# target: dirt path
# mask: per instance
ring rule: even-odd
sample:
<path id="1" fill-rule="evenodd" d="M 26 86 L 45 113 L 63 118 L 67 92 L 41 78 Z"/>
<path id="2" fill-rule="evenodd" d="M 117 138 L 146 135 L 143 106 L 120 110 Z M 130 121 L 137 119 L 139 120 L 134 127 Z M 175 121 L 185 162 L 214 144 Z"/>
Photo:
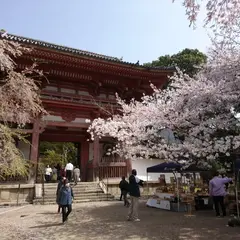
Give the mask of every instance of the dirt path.
<path id="1" fill-rule="evenodd" d="M 78 204 L 73 206 L 73 211 L 66 226 L 61 224 L 61 216 L 56 213 L 57 207 L 53 205 L 47 206 L 30 206 L 1 214 L 0 221 L 1 231 L 0 240 L 10 240 L 14 239 L 23 240 L 88 240 L 124 240 L 122 239 L 131 240 L 161 240 L 209 240 L 235 240 L 240 239 L 240 228 L 232 228 L 226 227 L 228 219 L 216 219 L 213 212 L 199 212 L 196 217 L 186 218 L 183 213 L 177 213 L 148 208 L 142 203 L 139 210 L 141 222 L 126 222 L 127 209 L 123 207 L 121 202 L 99 202 L 101 203 Z"/>

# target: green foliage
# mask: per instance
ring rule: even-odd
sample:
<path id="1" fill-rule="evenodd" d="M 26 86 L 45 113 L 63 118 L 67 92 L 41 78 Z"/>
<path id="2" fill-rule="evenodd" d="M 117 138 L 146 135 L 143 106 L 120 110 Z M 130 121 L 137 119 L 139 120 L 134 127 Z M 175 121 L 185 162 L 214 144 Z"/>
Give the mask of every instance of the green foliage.
<path id="1" fill-rule="evenodd" d="M 35 69 L 36 64 L 29 66 L 22 71 L 16 70 L 17 65 L 14 60 L 21 56 L 24 52 L 28 52 L 31 50 L 21 46 L 16 42 L 5 40 L 6 32 L 4 31 L 0 31 L 0 104 L 0 117 L 1 121 L 0 126 L 0 178 L 28 176 L 29 172 L 31 161 L 27 161 L 17 147 L 15 141 L 17 140 L 26 141 L 21 131 L 23 127 L 34 119 L 40 116 L 47 114 L 43 108 L 39 93 L 40 93 L 39 85 L 32 76 L 43 77 L 42 72 Z M 11 128 L 11 125 L 16 125 L 16 128 Z"/>
<path id="2" fill-rule="evenodd" d="M 15 143 L 15 139 L 18 139 L 27 142 L 20 130 L 18 131 L 14 131 L 6 125 L 0 124 L 0 136 L 1 134 L 0 141 L 0 179 L 2 178 L 3 179 L 8 176 L 14 176 L 18 175 L 23 176 L 27 176 L 28 174 L 29 161 L 26 160 L 22 155 L 21 151 L 16 147 Z"/>
<path id="3" fill-rule="evenodd" d="M 52 142 L 41 142 L 40 144 L 40 148 L 41 162 L 44 166 L 48 165 L 52 166 L 56 166 L 59 162 L 60 165 L 64 165 L 68 162 L 72 162 L 73 164 L 76 162 L 77 158 L 77 150 L 74 144 L 75 143 L 67 142 L 60 143 Z"/>
<path id="4" fill-rule="evenodd" d="M 155 60 L 150 63 L 146 63 L 145 66 L 153 67 L 164 66 L 168 67 L 169 66 L 176 66 L 189 75 L 192 76 L 198 72 L 199 68 L 202 64 L 206 63 L 207 59 L 207 56 L 198 50 L 196 49 L 189 49 L 187 48 L 176 54 L 172 55 L 159 56 L 158 60 Z"/>
<path id="5" fill-rule="evenodd" d="M 66 163 L 63 158 L 61 154 L 58 153 L 54 150 L 47 150 L 44 152 L 44 156 L 45 157 L 41 158 L 41 162 L 46 166 L 47 165 L 54 166 L 58 164 L 63 165 L 67 164 Z"/>

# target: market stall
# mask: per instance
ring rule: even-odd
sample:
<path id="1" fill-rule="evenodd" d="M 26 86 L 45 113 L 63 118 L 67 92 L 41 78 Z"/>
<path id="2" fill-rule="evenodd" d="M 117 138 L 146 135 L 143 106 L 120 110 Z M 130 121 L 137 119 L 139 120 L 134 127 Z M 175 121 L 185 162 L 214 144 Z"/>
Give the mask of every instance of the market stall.
<path id="1" fill-rule="evenodd" d="M 195 172 L 203 171 L 205 170 L 197 168 L 193 165 L 187 168 L 180 164 L 174 163 L 172 162 L 168 163 L 164 163 L 147 168 L 147 180 L 149 173 L 173 173 L 174 178 L 174 182 L 170 184 L 166 184 L 165 180 L 159 179 L 159 186 L 156 190 L 148 200 L 147 202 L 147 206 L 152 207 L 173 211 L 182 211 L 180 212 L 188 211 L 194 209 L 200 209 L 208 206 L 212 207 L 212 205 L 209 201 L 208 189 L 208 185 L 202 183 L 204 182 L 198 182 L 196 185 L 195 176 Z M 188 180 L 190 175 L 194 177 L 194 183 L 192 183 Z M 184 177 L 184 183 L 182 180 Z M 188 174 L 189 176 L 185 176 Z"/>
<path id="2" fill-rule="evenodd" d="M 157 165 L 147 168 L 147 183 L 148 181 L 148 174 L 151 173 L 173 173 L 174 177 L 176 181 L 176 186 L 173 185 L 171 190 L 166 189 L 166 184 L 164 184 L 165 190 L 161 191 L 161 189 L 157 190 L 156 191 L 148 200 L 147 202 L 147 206 L 152 207 L 168 210 L 172 210 L 170 209 L 172 208 L 171 203 L 174 203 L 175 198 L 179 199 L 178 178 L 177 178 L 176 174 L 182 167 L 182 165 L 175 163 L 163 163 L 158 165 Z M 177 202 L 177 209 L 179 212 L 180 208 L 180 204 L 178 200 Z"/>

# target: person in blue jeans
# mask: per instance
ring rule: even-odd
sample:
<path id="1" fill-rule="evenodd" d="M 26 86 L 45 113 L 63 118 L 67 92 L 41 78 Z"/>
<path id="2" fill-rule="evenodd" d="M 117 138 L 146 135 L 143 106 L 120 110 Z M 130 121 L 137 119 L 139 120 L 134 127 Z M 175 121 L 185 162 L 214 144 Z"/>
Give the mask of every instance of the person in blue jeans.
<path id="1" fill-rule="evenodd" d="M 70 184 L 67 179 L 63 182 L 63 185 L 60 190 L 59 202 L 61 206 L 62 210 L 62 222 L 65 223 L 68 219 L 68 217 L 72 210 L 72 201 L 74 197 L 72 189 L 70 185 Z"/>

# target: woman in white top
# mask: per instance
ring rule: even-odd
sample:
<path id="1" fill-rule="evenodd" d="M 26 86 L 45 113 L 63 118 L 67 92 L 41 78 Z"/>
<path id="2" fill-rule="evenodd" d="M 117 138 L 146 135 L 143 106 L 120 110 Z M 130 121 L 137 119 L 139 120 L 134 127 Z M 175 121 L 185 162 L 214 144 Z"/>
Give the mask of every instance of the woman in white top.
<path id="1" fill-rule="evenodd" d="M 51 180 L 52 173 L 52 169 L 51 166 L 50 168 L 48 164 L 47 167 L 45 170 L 45 179 L 47 183 Z"/>

